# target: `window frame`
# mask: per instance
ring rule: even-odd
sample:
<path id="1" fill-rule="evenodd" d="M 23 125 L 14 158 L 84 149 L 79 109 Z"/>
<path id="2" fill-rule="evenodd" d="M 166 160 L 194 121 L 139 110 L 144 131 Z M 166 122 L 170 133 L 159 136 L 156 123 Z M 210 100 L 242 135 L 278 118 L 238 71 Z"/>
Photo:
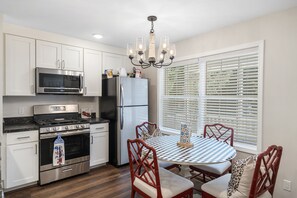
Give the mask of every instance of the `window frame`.
<path id="1" fill-rule="evenodd" d="M 244 50 L 249 48 L 258 47 L 258 58 L 259 63 L 258 68 L 258 127 L 257 140 L 257 144 L 258 145 L 254 146 L 247 144 L 238 143 L 234 142 L 234 147 L 239 151 L 250 153 L 254 154 L 262 151 L 262 145 L 263 123 L 263 106 L 264 72 L 264 40 L 260 40 L 260 41 L 249 43 L 239 45 L 227 48 L 222 48 L 224 49 L 210 51 L 191 55 L 178 58 L 174 61 L 185 61 L 191 59 L 197 59 L 198 63 L 199 58 L 217 55 L 225 53 L 229 53 L 233 51 L 237 51 Z M 162 117 L 163 111 L 162 109 L 163 105 L 163 101 L 161 97 L 163 96 L 164 90 L 163 78 L 164 74 L 164 68 L 162 68 L 157 71 L 157 85 L 158 83 L 157 90 L 157 122 L 160 128 L 164 133 L 169 134 L 180 134 L 175 130 L 170 130 L 172 129 L 162 127 Z M 200 84 L 203 79 L 200 78 L 199 86 L 201 86 Z M 202 73 L 200 63 L 199 61 L 200 72 Z M 203 89 L 199 88 L 199 92 Z M 203 133 L 203 131 L 200 132 Z"/>

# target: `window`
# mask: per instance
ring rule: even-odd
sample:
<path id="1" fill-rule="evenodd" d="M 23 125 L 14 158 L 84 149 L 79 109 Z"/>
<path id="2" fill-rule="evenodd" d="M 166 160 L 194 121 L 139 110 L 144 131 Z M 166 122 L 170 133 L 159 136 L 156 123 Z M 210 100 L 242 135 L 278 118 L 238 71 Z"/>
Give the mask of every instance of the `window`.
<path id="1" fill-rule="evenodd" d="M 163 80 L 161 84 L 159 115 L 159 124 L 162 130 L 174 132 L 179 132 L 181 122 L 187 123 L 193 132 L 203 133 L 204 124 L 209 124 L 220 123 L 234 128 L 234 137 L 235 145 L 244 148 L 255 151 L 260 148 L 261 143 L 262 111 L 261 109 L 262 105 L 262 53 L 261 55 L 262 45 L 259 44 L 230 51 L 225 51 L 217 54 L 200 57 L 190 60 L 177 62 L 171 67 L 163 69 L 160 76 Z"/>
<path id="2" fill-rule="evenodd" d="M 165 69 L 163 74 L 164 74 L 163 80 L 162 82 L 163 86 L 161 102 L 162 104 L 162 114 L 160 118 L 162 121 L 162 127 L 164 130 L 178 132 L 180 129 L 180 123 L 186 123 L 193 131 L 197 131 L 198 111 L 198 96 L 199 72 L 198 59 L 193 60 L 174 63 L 172 66 Z"/>

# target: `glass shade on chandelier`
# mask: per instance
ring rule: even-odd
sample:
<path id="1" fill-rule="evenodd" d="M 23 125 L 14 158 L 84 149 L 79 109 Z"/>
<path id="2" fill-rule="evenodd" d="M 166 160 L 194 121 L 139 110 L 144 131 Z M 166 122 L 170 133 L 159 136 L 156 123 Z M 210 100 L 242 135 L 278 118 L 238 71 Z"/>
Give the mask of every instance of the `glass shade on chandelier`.
<path id="1" fill-rule="evenodd" d="M 130 59 L 132 64 L 135 66 L 139 66 L 145 69 L 151 66 L 158 68 L 160 68 L 164 66 L 168 66 L 172 64 L 173 60 L 176 55 L 176 49 L 174 44 L 170 44 L 169 39 L 168 37 L 163 37 L 160 41 L 159 48 L 157 54 L 156 53 L 156 42 L 155 44 L 156 38 L 155 40 L 154 26 L 153 22 L 157 20 L 157 16 L 149 16 L 148 19 L 151 23 L 151 27 L 149 40 L 148 53 L 146 47 L 146 43 L 142 37 L 137 38 L 135 44 L 131 43 L 127 44 L 127 54 Z M 147 54 L 147 58 L 146 60 L 146 56 Z M 137 61 L 134 60 L 136 59 Z"/>

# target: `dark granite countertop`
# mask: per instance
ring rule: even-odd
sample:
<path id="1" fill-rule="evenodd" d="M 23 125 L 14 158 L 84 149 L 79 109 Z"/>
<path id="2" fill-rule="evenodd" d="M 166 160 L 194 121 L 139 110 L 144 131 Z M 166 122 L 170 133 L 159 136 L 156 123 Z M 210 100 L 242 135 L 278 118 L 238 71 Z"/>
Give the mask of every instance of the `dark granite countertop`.
<path id="1" fill-rule="evenodd" d="M 91 124 L 108 123 L 111 121 L 105 119 L 99 118 L 86 118 L 88 119 L 84 119 L 86 120 Z"/>
<path id="2" fill-rule="evenodd" d="M 34 130 L 39 130 L 39 126 L 33 121 L 33 117 L 18 117 L 14 118 L 4 118 L 3 132 L 6 133 L 18 132 Z M 109 120 L 107 120 L 100 118 L 90 118 L 88 119 L 84 119 L 87 120 L 90 124 L 109 123 Z"/>
<path id="3" fill-rule="evenodd" d="M 4 118 L 4 123 L 3 128 L 4 128 L 3 132 L 5 133 L 18 132 L 34 130 L 39 130 L 39 126 L 33 121 L 33 117 L 17 117 L 15 118 Z"/>

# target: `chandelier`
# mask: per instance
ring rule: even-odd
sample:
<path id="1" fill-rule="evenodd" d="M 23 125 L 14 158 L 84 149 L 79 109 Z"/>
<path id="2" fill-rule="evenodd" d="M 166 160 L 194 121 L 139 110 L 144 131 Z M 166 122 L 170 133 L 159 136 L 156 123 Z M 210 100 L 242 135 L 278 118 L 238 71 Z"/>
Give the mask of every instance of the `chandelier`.
<path id="1" fill-rule="evenodd" d="M 128 44 L 127 47 L 127 54 L 130 58 L 131 62 L 134 66 L 139 66 L 145 69 L 151 66 L 158 68 L 171 65 L 176 54 L 176 52 L 175 45 L 169 43 L 169 38 L 167 37 L 162 38 L 160 41 L 159 49 L 156 58 L 156 53 L 154 26 L 153 22 L 157 20 L 157 16 L 148 16 L 147 20 L 151 22 L 151 27 L 149 41 L 149 45 L 148 58 L 146 62 L 146 44 L 144 41 L 143 37 L 137 38 L 136 40 L 136 44 Z M 138 63 L 134 62 L 135 58 L 137 59 Z"/>

